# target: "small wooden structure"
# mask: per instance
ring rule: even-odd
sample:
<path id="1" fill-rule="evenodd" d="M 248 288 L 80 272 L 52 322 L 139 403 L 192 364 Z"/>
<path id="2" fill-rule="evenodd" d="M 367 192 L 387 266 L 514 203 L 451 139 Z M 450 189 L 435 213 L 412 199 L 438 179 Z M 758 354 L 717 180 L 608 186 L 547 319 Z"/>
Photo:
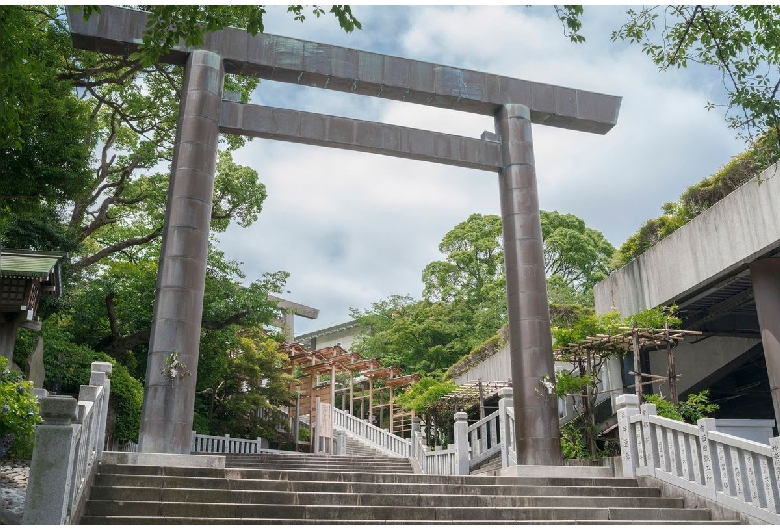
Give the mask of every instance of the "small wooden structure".
<path id="1" fill-rule="evenodd" d="M 397 389 L 409 386 L 420 379 L 418 374 L 404 375 L 397 367 L 384 367 L 377 359 L 365 359 L 357 353 L 348 352 L 339 345 L 331 346 L 309 352 L 299 343 L 285 343 L 282 348 L 288 355 L 291 371 L 298 381 L 293 390 L 298 394 L 295 413 L 291 413 L 291 432 L 295 433 L 299 417 L 308 415 L 310 423 L 316 422 L 316 402 L 326 403 L 373 423 L 385 424 L 386 417 L 389 432 L 402 436 L 406 433 L 411 434 L 411 421 L 414 413 L 403 410 L 394 403 Z"/>
<path id="2" fill-rule="evenodd" d="M 603 357 L 613 354 L 620 354 L 632 351 L 634 356 L 634 370 L 629 373 L 635 377 L 634 384 L 626 387 L 634 387 L 638 398 L 642 401 L 642 385 L 650 383 L 654 383 L 667 380 L 669 385 L 672 403 L 676 404 L 678 400 L 676 385 L 677 378 L 673 348 L 688 337 L 701 335 L 701 331 L 681 330 L 670 330 L 667 325 L 664 329 L 654 328 L 620 327 L 621 332 L 616 334 L 597 334 L 555 349 L 554 353 L 556 361 L 569 362 L 585 359 L 588 363 L 594 356 Z M 643 353 L 652 349 L 656 350 L 667 349 L 668 373 L 664 376 L 642 373 L 641 367 Z"/>
<path id="3" fill-rule="evenodd" d="M 12 361 L 17 328 L 21 327 L 34 330 L 40 330 L 41 326 L 37 313 L 39 303 L 42 296 L 61 296 L 61 260 L 65 257 L 65 253 L 0 249 L 0 354 Z"/>

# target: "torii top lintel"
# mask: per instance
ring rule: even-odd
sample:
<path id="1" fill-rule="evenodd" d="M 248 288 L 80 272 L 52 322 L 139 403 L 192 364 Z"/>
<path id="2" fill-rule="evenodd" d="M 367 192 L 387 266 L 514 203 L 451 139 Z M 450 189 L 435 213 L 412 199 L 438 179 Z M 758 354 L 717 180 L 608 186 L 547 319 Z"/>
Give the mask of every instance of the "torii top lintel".
<path id="1" fill-rule="evenodd" d="M 608 95 L 402 58 L 267 34 L 252 36 L 243 30 L 228 28 L 204 36 L 204 48 L 220 55 L 223 59 L 226 72 L 282 82 L 286 82 L 493 116 L 503 104 L 522 104 L 530 109 L 532 122 L 567 129 L 604 134 L 616 124 L 622 97 Z M 135 51 L 141 41 L 147 20 L 145 12 L 102 5 L 100 13 L 95 13 L 85 22 L 80 11 L 68 6 L 68 17 L 75 47 L 124 56 Z M 161 60 L 175 64 L 184 64 L 189 49 L 181 45 Z"/>

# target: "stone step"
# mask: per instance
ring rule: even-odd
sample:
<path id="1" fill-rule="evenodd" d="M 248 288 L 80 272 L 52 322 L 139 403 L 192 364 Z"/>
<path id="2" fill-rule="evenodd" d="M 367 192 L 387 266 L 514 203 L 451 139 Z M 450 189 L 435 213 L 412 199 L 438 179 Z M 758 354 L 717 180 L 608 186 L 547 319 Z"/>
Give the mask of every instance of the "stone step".
<path id="1" fill-rule="evenodd" d="M 258 479 L 292 481 L 337 482 L 401 483 L 478 485 L 519 485 L 542 486 L 637 486 L 637 479 L 609 477 L 558 477 L 460 476 L 412 474 L 320 471 L 291 470 L 250 469 L 228 468 L 224 469 L 151 466 L 128 464 L 100 464 L 98 472 L 102 474 L 143 475 L 156 475 L 174 477 L 188 477 L 240 479 Z"/>
<path id="2" fill-rule="evenodd" d="M 709 521 L 711 517 L 709 510 L 697 509 L 673 508 L 572 507 L 483 507 L 428 507 L 406 506 L 400 511 L 397 506 L 371 506 L 255 504 L 227 503 L 157 502 L 131 501 L 119 502 L 90 500 L 85 507 L 85 516 L 140 516 L 149 517 L 230 518 L 297 519 L 303 521 L 311 520 L 376 521 L 420 520 L 429 521 L 452 520 L 509 520 L 513 521 L 534 520 L 591 520 L 598 519 L 632 521 L 660 520 L 699 521 Z"/>
<path id="3" fill-rule="evenodd" d="M 604 495 L 600 496 L 538 496 L 497 496 L 466 494 L 451 494 L 384 492 L 365 493 L 312 491 L 308 492 L 230 489 L 206 489 L 143 487 L 119 487 L 93 486 L 90 501 L 157 502 L 219 503 L 307 505 L 322 504 L 348 506 L 446 507 L 612 507 L 645 508 L 683 508 L 682 498 L 671 498 L 628 496 L 614 497 Z"/>
<path id="4" fill-rule="evenodd" d="M 263 491 L 318 492 L 349 493 L 422 493 L 456 495 L 486 495 L 505 496 L 509 495 L 526 496 L 534 495 L 545 496 L 578 496 L 628 497 L 633 496 L 643 498 L 660 496 L 659 488 L 615 486 L 554 486 L 498 485 L 438 484 L 413 483 L 330 482 L 326 483 L 314 481 L 286 481 L 259 479 L 241 479 L 123 475 L 96 474 L 94 487 L 135 487 L 209 489 L 227 489 Z"/>
<path id="5" fill-rule="evenodd" d="M 637 479 L 609 477 L 558 477 L 460 476 L 412 474 L 321 471 L 254 469 L 228 468 L 224 469 L 150 466 L 127 464 L 100 464 L 99 474 L 146 475 L 156 475 L 174 477 L 190 477 L 240 479 L 257 479 L 291 481 L 336 482 L 399 483 L 438 484 L 493 485 L 567 486 L 637 486 Z"/>
<path id="6" fill-rule="evenodd" d="M 487 520 L 437 520 L 434 524 L 469 525 L 507 525 L 511 524 L 544 525 L 575 525 L 579 524 L 598 525 L 666 525 L 678 524 L 695 525 L 731 525 L 740 524 L 739 521 L 724 520 L 720 521 L 694 520 L 661 520 L 653 521 L 641 520 L 637 521 L 615 520 L 575 520 L 571 519 L 547 520 L 526 520 L 522 521 L 506 520 Z M 81 524 L 95 525 L 129 525 L 150 524 L 203 525 L 223 525 L 236 524 L 236 520 L 232 518 L 184 518 L 168 517 L 164 518 L 123 516 L 86 516 L 81 519 Z M 270 519 L 246 518 L 240 520 L 240 524 L 273 525 L 302 525 L 301 519 Z M 361 524 L 376 524 L 409 525 L 431 524 L 428 520 L 372 520 L 370 521 L 361 521 Z M 305 525 L 324 525 L 355 524 L 354 520 L 328 520 L 306 519 Z"/>

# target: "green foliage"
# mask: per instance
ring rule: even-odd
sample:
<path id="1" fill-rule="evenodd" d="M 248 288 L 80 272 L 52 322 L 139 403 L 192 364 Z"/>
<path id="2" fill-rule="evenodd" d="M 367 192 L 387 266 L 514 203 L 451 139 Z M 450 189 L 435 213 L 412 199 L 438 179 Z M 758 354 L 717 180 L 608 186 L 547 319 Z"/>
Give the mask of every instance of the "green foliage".
<path id="1" fill-rule="evenodd" d="M 288 357 L 279 351 L 280 343 L 268 337 L 261 327 L 246 328 L 230 326 L 206 335 L 201 344 L 201 361 L 198 366 L 197 393 L 195 407 L 197 414 L 206 419 L 208 427 L 204 434 L 229 434 L 236 437 L 250 438 L 261 437 L 271 440 L 279 439 L 278 429 L 285 426 L 278 407 L 290 404 L 294 396 L 289 389 L 293 379 L 287 372 Z M 264 413 L 258 416 L 260 408 Z"/>
<path id="2" fill-rule="evenodd" d="M 709 390 L 705 390 L 698 393 L 693 393 L 689 394 L 686 400 L 675 405 L 658 395 L 651 394 L 643 396 L 645 401 L 656 405 L 657 414 L 663 417 L 692 424 L 696 424 L 699 419 L 708 417 L 711 413 L 716 412 L 719 408 L 718 404 L 710 402 L 709 394 Z"/>
<path id="3" fill-rule="evenodd" d="M 677 306 L 662 306 L 645 310 L 625 319 L 623 323 L 627 326 L 635 325 L 639 328 L 646 328 L 663 329 L 667 324 L 670 329 L 678 327 L 683 322 L 680 318 L 676 316 Z"/>
<path id="4" fill-rule="evenodd" d="M 563 459 L 586 459 L 592 457 L 585 439 L 582 428 L 575 424 L 575 422 L 570 422 L 561 427 L 560 434 L 561 434 L 560 441 Z"/>
<path id="5" fill-rule="evenodd" d="M 127 369 L 115 360 L 106 355 L 99 355 L 104 361 L 111 362 L 113 367 L 111 382 L 110 402 L 116 413 L 113 429 L 113 438 L 120 440 L 129 440 L 137 443 L 140 428 L 144 389 L 142 384 L 138 380 L 131 376 Z"/>
<path id="6" fill-rule="evenodd" d="M 662 208 L 662 215 L 644 223 L 640 229 L 623 243 L 613 257 L 612 266 L 616 268 L 621 267 L 653 246 L 702 213 L 748 180 L 757 176 L 760 172 L 780 158 L 780 149 L 776 130 L 772 129 L 757 139 L 748 150 L 736 156 L 714 174 L 687 188 L 677 201 L 664 204 Z"/>
<path id="7" fill-rule="evenodd" d="M 581 21 L 581 17 L 583 13 L 583 7 L 580 5 L 567 5 L 561 6 L 555 5 L 554 8 L 557 16 L 563 25 L 564 35 L 570 39 L 573 43 L 584 43 L 585 37 L 579 33 L 582 27 Z"/>
<path id="8" fill-rule="evenodd" d="M 422 275 L 424 285 L 423 300 L 417 301 L 408 296 L 394 296 L 374 304 L 366 311 L 352 310 L 352 317 L 357 320 L 363 333 L 353 348 L 364 356 L 378 358 L 386 365 L 395 365 L 405 370 L 431 374 L 445 370 L 467 354 L 486 355 L 483 346 L 506 321 L 506 285 L 500 216 L 472 214 L 467 220 L 457 225 L 444 236 L 439 247 L 445 258 L 426 265 Z M 574 303 L 592 299 L 592 285 L 608 272 L 607 260 L 614 250 L 599 232 L 586 227 L 583 221 L 572 215 L 563 215 L 556 212 L 542 212 L 541 222 L 549 275 L 548 291 L 560 294 L 552 298 L 563 321 L 574 312 Z"/>
<path id="9" fill-rule="evenodd" d="M 643 396 L 645 402 L 656 405 L 657 415 L 670 419 L 678 421 L 685 421 L 683 417 L 675 406 L 671 402 L 656 394 L 647 394 Z"/>
<path id="10" fill-rule="evenodd" d="M 632 8 L 627 11 L 628 21 L 612 34 L 612 39 L 638 44 L 646 55 L 664 71 L 670 67 L 685 68 L 690 62 L 702 64 L 716 69 L 721 73 L 726 96 L 727 122 L 742 135 L 752 139 L 755 131 L 762 132 L 779 126 L 780 100 L 777 87 L 780 82 L 780 57 L 777 44 L 780 40 L 780 5 L 693 6 L 648 6 L 637 10 Z M 709 102 L 708 108 L 720 106 Z"/>
<path id="11" fill-rule="evenodd" d="M 6 445 L 10 457 L 31 458 L 34 439 L 34 427 L 41 421 L 37 399 L 32 392 L 32 384 L 24 380 L 24 374 L 8 369 L 8 360 L 0 355 L 0 445 Z M 1 458 L 4 452 L 0 446 L 0 456 Z"/>

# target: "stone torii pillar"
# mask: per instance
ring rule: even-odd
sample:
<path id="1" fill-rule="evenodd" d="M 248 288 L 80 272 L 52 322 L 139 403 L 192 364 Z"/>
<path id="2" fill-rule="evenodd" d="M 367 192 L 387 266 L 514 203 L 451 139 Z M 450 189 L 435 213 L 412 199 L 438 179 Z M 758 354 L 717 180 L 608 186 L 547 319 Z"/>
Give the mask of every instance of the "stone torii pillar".
<path id="1" fill-rule="evenodd" d="M 147 367 L 139 444 L 139 452 L 190 454 L 192 427 L 207 257 L 224 76 L 222 60 L 218 54 L 205 50 L 195 50 L 190 53 L 186 63 L 163 233 Z M 172 378 L 169 369 L 175 355 L 184 366 Z"/>
<path id="2" fill-rule="evenodd" d="M 539 206 L 531 132 L 530 110 L 523 104 L 504 105 L 495 116 L 496 130 L 501 140 L 503 166 L 499 174 L 499 182 L 507 291 L 507 300 L 511 366 L 517 447 L 517 464 L 522 465 L 560 465 L 562 461 L 559 442 L 560 437 L 557 400 L 548 395 L 541 383 L 545 376 L 554 381 L 554 369 Z"/>

